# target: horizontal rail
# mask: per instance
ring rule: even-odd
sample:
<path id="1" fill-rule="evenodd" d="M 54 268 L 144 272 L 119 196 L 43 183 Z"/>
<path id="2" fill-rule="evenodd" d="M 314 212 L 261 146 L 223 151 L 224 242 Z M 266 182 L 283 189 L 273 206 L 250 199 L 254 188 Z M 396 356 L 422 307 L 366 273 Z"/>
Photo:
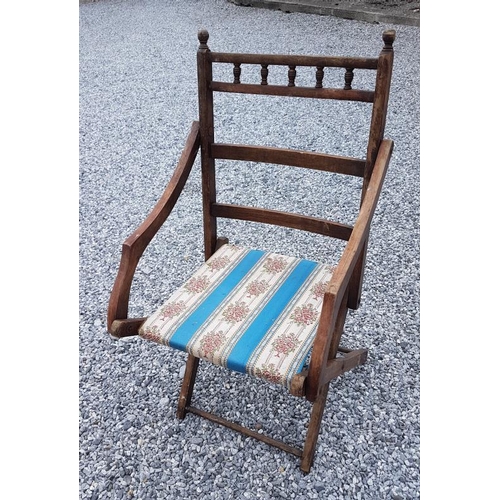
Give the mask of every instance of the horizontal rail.
<path id="1" fill-rule="evenodd" d="M 246 161 L 269 163 L 283 165 L 300 167 L 360 177 L 364 177 L 365 160 L 354 158 L 281 148 L 244 145 L 215 143 L 211 145 L 211 157 L 218 159 L 222 159 Z"/>
<path id="2" fill-rule="evenodd" d="M 374 92 L 365 90 L 347 90 L 331 88 L 320 88 L 277 85 L 245 84 L 238 84 L 225 82 L 213 81 L 210 85 L 211 91 L 234 93 L 240 93 L 264 95 L 271 95 L 293 97 L 301 97 L 323 99 L 333 99 L 374 103 Z"/>
<path id="3" fill-rule="evenodd" d="M 339 57 L 325 56 L 287 55 L 263 54 L 248 54 L 226 53 L 210 52 L 210 59 L 212 62 L 223 63 L 257 64 L 278 65 L 286 66 L 290 65 L 299 66 L 310 66 L 333 67 L 359 69 L 377 69 L 378 63 L 378 58 Z"/>
<path id="4" fill-rule="evenodd" d="M 341 347 L 338 347 L 338 353 L 342 353 L 334 359 L 327 361 L 326 371 L 328 380 L 333 379 L 367 361 L 368 349 L 360 349 L 354 350 Z M 301 372 L 295 375 L 292 379 L 291 389 L 290 392 L 293 396 L 302 397 L 305 395 L 305 386 L 309 371 L 306 367 Z"/>
<path id="5" fill-rule="evenodd" d="M 231 429 L 275 447 L 301 458 L 303 454 L 303 450 L 297 448 L 289 445 L 281 441 L 272 438 L 225 419 L 219 416 L 192 406 L 187 406 L 186 411 L 204 418 L 220 425 L 222 425 Z"/>
<path id="6" fill-rule="evenodd" d="M 352 226 L 347 225 L 323 219 L 268 209 L 258 208 L 238 205 L 214 203 L 211 206 L 211 215 L 217 217 L 236 219 L 269 224 L 301 230 L 336 238 L 347 241 L 352 233 Z"/>

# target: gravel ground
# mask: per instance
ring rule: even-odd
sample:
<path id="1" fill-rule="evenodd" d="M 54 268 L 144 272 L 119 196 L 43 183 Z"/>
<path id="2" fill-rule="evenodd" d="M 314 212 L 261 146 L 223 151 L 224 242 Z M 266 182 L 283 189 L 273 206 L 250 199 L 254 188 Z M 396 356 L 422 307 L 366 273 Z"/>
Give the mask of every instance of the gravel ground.
<path id="1" fill-rule="evenodd" d="M 420 497 L 419 346 L 419 28 L 364 23 L 336 18 L 238 7 L 224 0 L 201 1 L 107 0 L 80 5 L 80 499 L 311 499 L 415 499 Z M 373 225 L 362 306 L 348 316 L 343 345 L 369 348 L 368 363 L 331 384 L 313 469 L 308 476 L 300 472 L 297 458 L 189 414 L 183 422 L 174 418 L 185 354 L 138 339 L 114 341 L 106 333 L 105 322 L 107 303 L 119 263 L 121 243 L 147 216 L 171 176 L 192 121 L 197 118 L 196 66 L 197 30 L 202 27 L 209 29 L 212 50 L 229 51 L 377 56 L 382 46 L 382 30 L 396 28 L 395 63 L 386 134 L 395 141 L 394 153 Z M 369 114 L 364 106 L 270 98 L 217 96 L 217 140 L 253 142 L 359 155 L 365 152 L 354 137 L 369 130 Z M 358 203 L 359 180 L 344 180 L 284 167 L 221 163 L 220 199 L 226 201 L 239 198 L 242 203 L 263 203 L 272 208 L 305 210 L 309 213 L 350 219 Z M 130 316 L 147 315 L 202 262 L 199 160 L 176 207 L 140 262 L 132 291 Z M 311 405 L 287 394 L 285 390 L 202 363 L 193 401 L 201 407 L 301 446 Z M 334 261 L 341 248 L 323 238 L 282 229 L 225 222 L 219 231 L 231 240 L 325 262 Z M 336 195 L 352 194 L 351 202 L 336 205 Z M 369 77 L 354 76 L 361 85 Z"/>

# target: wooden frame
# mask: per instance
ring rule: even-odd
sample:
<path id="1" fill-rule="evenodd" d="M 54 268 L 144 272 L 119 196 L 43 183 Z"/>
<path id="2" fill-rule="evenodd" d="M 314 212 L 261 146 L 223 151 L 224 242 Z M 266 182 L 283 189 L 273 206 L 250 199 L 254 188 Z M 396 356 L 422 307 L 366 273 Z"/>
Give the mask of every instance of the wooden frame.
<path id="1" fill-rule="evenodd" d="M 291 395 L 305 398 L 312 403 L 311 419 L 303 449 L 298 449 L 192 406 L 191 401 L 200 359 L 189 354 L 179 398 L 177 417 L 181 419 L 189 412 L 236 430 L 301 458 L 301 470 L 310 472 L 330 381 L 367 360 L 367 349 L 351 350 L 339 347 L 348 308 L 355 309 L 359 307 L 370 228 L 393 149 L 393 141 L 383 138 L 386 119 L 393 62 L 394 30 L 383 32 L 384 46 L 378 58 L 214 53 L 208 47 L 208 31 L 202 30 L 197 34 L 200 43 L 197 55 L 199 107 L 199 122 L 194 122 L 177 167 L 164 193 L 148 217 L 123 244 L 120 265 L 108 305 L 108 332 L 118 338 L 137 334 L 145 318 L 128 318 L 128 305 L 133 275 L 143 252 L 172 210 L 190 173 L 199 149 L 201 154 L 204 242 L 206 260 L 228 239 L 217 235 L 217 217 L 230 218 L 258 222 L 308 231 L 348 241 L 325 293 L 317 332 L 313 345 L 309 366 L 292 379 Z M 362 159 L 285 149 L 234 144 L 219 144 L 214 141 L 213 92 L 232 92 L 293 97 L 362 101 L 372 104 L 372 116 L 366 158 Z M 217 203 L 216 197 L 215 162 L 218 158 L 287 165 L 361 177 L 363 181 L 359 214 L 353 226 L 334 221 L 274 210 Z M 325 67 L 345 68 L 345 84 L 343 89 L 323 88 L 323 71 Z M 374 90 L 352 90 L 354 69 L 376 70 Z M 316 72 L 316 87 L 295 87 L 296 66 L 313 67 Z M 267 85 L 268 65 L 288 66 L 288 85 Z M 261 85 L 241 83 L 241 64 L 261 65 Z M 212 67 L 214 63 L 233 64 L 234 82 L 213 82 Z"/>

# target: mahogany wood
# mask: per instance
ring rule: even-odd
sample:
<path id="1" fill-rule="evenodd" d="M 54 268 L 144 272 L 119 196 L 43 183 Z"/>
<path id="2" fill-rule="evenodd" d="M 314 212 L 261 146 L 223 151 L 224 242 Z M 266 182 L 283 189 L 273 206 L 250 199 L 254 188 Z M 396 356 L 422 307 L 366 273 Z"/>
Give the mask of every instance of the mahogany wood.
<path id="1" fill-rule="evenodd" d="M 278 448 L 291 454 L 301 457 L 303 452 L 299 449 L 289 445 L 281 441 L 272 438 L 225 419 L 219 416 L 192 406 L 188 406 L 185 411 L 195 414 L 218 424 L 239 432 L 247 436 L 254 438 L 267 444 Z"/>
<path id="2" fill-rule="evenodd" d="M 236 84 L 242 83 L 240 81 L 241 71 L 241 67 L 240 63 L 235 63 L 234 66 L 233 71 L 234 79 L 233 83 Z"/>
<path id="3" fill-rule="evenodd" d="M 383 184 L 393 147 L 393 140 L 384 139 L 381 143 L 377 158 L 369 184 L 366 190 L 366 194 L 350 238 L 336 267 L 325 294 L 317 333 L 313 345 L 307 383 L 306 396 L 308 400 L 315 401 L 321 387 L 327 380 L 325 371 L 333 335 L 336 319 L 340 311 L 341 305 L 355 267 L 362 252 L 368 237 L 371 222 Z"/>
<path id="4" fill-rule="evenodd" d="M 187 358 L 186 366 L 180 393 L 177 411 L 177 418 L 182 419 L 185 417 L 186 409 L 191 403 L 194 386 L 200 360 L 193 355 L 189 354 Z"/>
<path id="5" fill-rule="evenodd" d="M 296 65 L 289 65 L 288 76 L 288 87 L 295 87 L 295 80 L 297 72 L 296 71 Z"/>
<path id="6" fill-rule="evenodd" d="M 347 307 L 347 302 L 348 294 L 347 291 L 344 295 L 340 304 L 339 310 L 336 316 L 332 334 L 332 338 L 329 345 L 328 361 L 335 359 L 337 355 L 337 351 L 343 331 L 348 308 Z"/>
<path id="7" fill-rule="evenodd" d="M 312 465 L 321 422 L 329 389 L 329 383 L 326 383 L 320 390 L 315 401 L 314 401 L 304 446 L 300 467 L 303 472 L 309 473 Z"/>
<path id="8" fill-rule="evenodd" d="M 328 381 L 338 377 L 346 372 L 351 370 L 367 361 L 368 351 L 367 349 L 352 350 L 349 354 L 342 357 L 338 357 L 327 362 L 325 373 L 325 377 Z"/>
<path id="9" fill-rule="evenodd" d="M 332 237 L 348 241 L 352 231 L 352 227 L 344 224 L 338 223 L 323 219 L 268 209 L 250 207 L 237 205 L 213 203 L 211 214 L 217 217 L 230 218 L 240 220 L 244 220 L 287 227 Z"/>
<path id="10" fill-rule="evenodd" d="M 163 194 L 150 214 L 134 233 L 126 239 L 123 244 L 120 264 L 108 305 L 107 325 L 108 331 L 112 330 L 112 323 L 118 319 L 127 319 L 130 291 L 136 267 L 145 249 L 165 221 L 175 205 L 188 177 L 196 157 L 200 143 L 200 130 L 199 123 L 195 121 L 193 123 L 184 148 L 172 177 Z M 122 330 L 118 329 L 112 334 L 119 336 L 121 332 L 125 332 L 127 337 L 130 333 L 128 329 Z"/>
<path id="11" fill-rule="evenodd" d="M 363 281 L 365 266 L 367 252 L 368 242 L 368 237 L 367 237 L 360 255 L 353 270 L 353 274 L 351 278 L 349 286 L 348 299 L 348 307 L 353 310 L 358 309 L 361 301 L 361 296 Z"/>
<path id="12" fill-rule="evenodd" d="M 371 124 L 367 149 L 367 160 L 362 193 L 362 198 L 364 197 L 376 159 L 380 143 L 383 138 L 384 134 L 392 73 L 393 61 L 394 55 L 392 46 L 395 39 L 395 30 L 388 30 L 383 33 L 384 47 L 380 53 L 375 86 L 375 94 L 373 103 Z"/>
<path id="13" fill-rule="evenodd" d="M 315 88 L 323 88 L 323 86 L 324 70 L 323 66 L 316 66 L 316 81 Z"/>
<path id="14" fill-rule="evenodd" d="M 355 101 L 370 103 L 374 102 L 374 92 L 365 90 L 348 90 L 332 88 L 324 88 L 291 86 L 271 85 L 249 84 L 241 83 L 237 84 L 227 82 L 213 81 L 209 88 L 213 91 L 232 93 L 240 93 L 262 95 L 268 95 L 311 98 L 322 99 L 331 99 Z"/>
<path id="15" fill-rule="evenodd" d="M 352 88 L 351 83 L 352 85 L 353 77 L 354 77 L 353 68 L 346 68 L 345 77 L 344 76 L 345 81 L 344 90 L 351 90 Z"/>
<path id="16" fill-rule="evenodd" d="M 267 80 L 269 71 L 268 69 L 268 65 L 266 64 L 261 64 L 261 85 L 266 85 L 268 84 Z"/>
<path id="17" fill-rule="evenodd" d="M 229 241 L 227 237 L 218 237 L 216 243 L 216 250 L 220 249 L 222 246 L 229 243 Z"/>
<path id="18" fill-rule="evenodd" d="M 142 324 L 146 321 L 147 317 L 140 318 L 133 318 L 114 320 L 108 332 L 113 336 L 119 338 L 137 335 Z"/>
<path id="19" fill-rule="evenodd" d="M 338 346 L 337 353 L 341 353 L 341 355 L 327 361 L 326 371 L 328 381 L 332 380 L 346 372 L 366 362 L 368 353 L 368 349 L 359 349 L 355 350 L 339 347 Z M 308 374 L 308 369 L 306 368 L 293 377 L 290 392 L 293 396 L 300 397 L 305 396 L 305 385 Z"/>
<path id="20" fill-rule="evenodd" d="M 365 164 L 365 160 L 355 158 L 304 151 L 273 147 L 231 144 L 216 143 L 211 145 L 211 154 L 214 159 L 225 159 L 269 163 L 306 168 L 360 177 L 364 177 Z"/>
<path id="21" fill-rule="evenodd" d="M 369 69 L 374 70 L 378 68 L 379 58 L 347 57 L 323 56 L 269 54 L 252 54 L 211 52 L 209 57 L 211 62 L 222 63 L 227 63 L 254 64 L 259 65 L 263 64 L 281 66 L 314 66 L 362 69 Z"/>
<path id="22" fill-rule="evenodd" d="M 200 44 L 197 54 L 199 110 L 200 120 L 201 146 L 202 189 L 203 205 L 205 258 L 207 259 L 215 252 L 215 248 L 217 236 L 217 227 L 216 218 L 211 215 L 210 210 L 211 204 L 215 202 L 216 191 L 215 186 L 215 167 L 214 160 L 210 153 L 210 146 L 214 141 L 213 94 L 210 83 L 212 80 L 212 65 L 210 57 L 210 50 L 207 45 L 209 35 L 206 30 L 200 30 L 198 37 Z"/>

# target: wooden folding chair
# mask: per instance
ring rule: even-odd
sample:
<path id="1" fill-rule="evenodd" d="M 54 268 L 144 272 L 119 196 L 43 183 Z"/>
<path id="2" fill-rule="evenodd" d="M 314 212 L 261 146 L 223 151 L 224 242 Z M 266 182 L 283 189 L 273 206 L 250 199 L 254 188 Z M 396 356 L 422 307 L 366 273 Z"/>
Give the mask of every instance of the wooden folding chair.
<path id="1" fill-rule="evenodd" d="M 108 306 L 108 331 L 114 338 L 135 335 L 187 352 L 188 357 L 177 410 L 178 418 L 183 419 L 188 411 L 299 456 L 303 472 L 310 471 L 328 391 L 331 380 L 365 362 L 367 358 L 367 349 L 351 350 L 339 347 L 348 308 L 357 310 L 360 300 L 370 227 L 393 149 L 393 141 L 383 138 L 386 119 L 393 62 L 394 30 L 383 32 L 384 45 L 378 58 L 245 54 L 212 52 L 207 45 L 209 34 L 205 29 L 197 33 L 200 44 L 197 54 L 199 100 L 199 122 L 194 121 L 177 167 L 161 198 L 145 221 L 123 244 L 121 261 Z M 276 96 L 357 101 L 373 105 L 365 159 L 279 148 L 214 142 L 214 92 L 244 93 Z M 359 212 L 353 225 L 282 211 L 219 203 L 216 198 L 215 163 L 217 159 L 250 161 L 301 167 L 363 178 Z M 186 182 L 200 147 L 201 157 L 205 263 L 156 312 L 145 318 L 128 318 L 128 306 L 131 286 L 136 267 L 145 249 L 171 212 Z M 285 386 L 292 395 L 307 398 L 312 404 L 312 412 L 303 449 L 299 449 L 192 406 L 191 400 L 200 358 L 221 366 Z M 217 218 L 230 218 L 298 229 L 347 241 L 342 254 L 335 266 L 231 244 L 217 233 Z M 352 89 L 354 70 L 373 70 L 376 74 L 372 90 Z M 344 88 L 325 88 L 323 84 L 325 68 L 345 68 Z M 296 67 L 313 68 L 316 82 L 314 87 L 295 86 Z M 260 65 L 261 83 L 257 84 L 241 82 L 241 65 Z M 213 64 L 233 65 L 233 82 L 214 81 L 212 75 Z M 269 66 L 286 67 L 288 83 L 283 85 L 267 84 Z"/>

